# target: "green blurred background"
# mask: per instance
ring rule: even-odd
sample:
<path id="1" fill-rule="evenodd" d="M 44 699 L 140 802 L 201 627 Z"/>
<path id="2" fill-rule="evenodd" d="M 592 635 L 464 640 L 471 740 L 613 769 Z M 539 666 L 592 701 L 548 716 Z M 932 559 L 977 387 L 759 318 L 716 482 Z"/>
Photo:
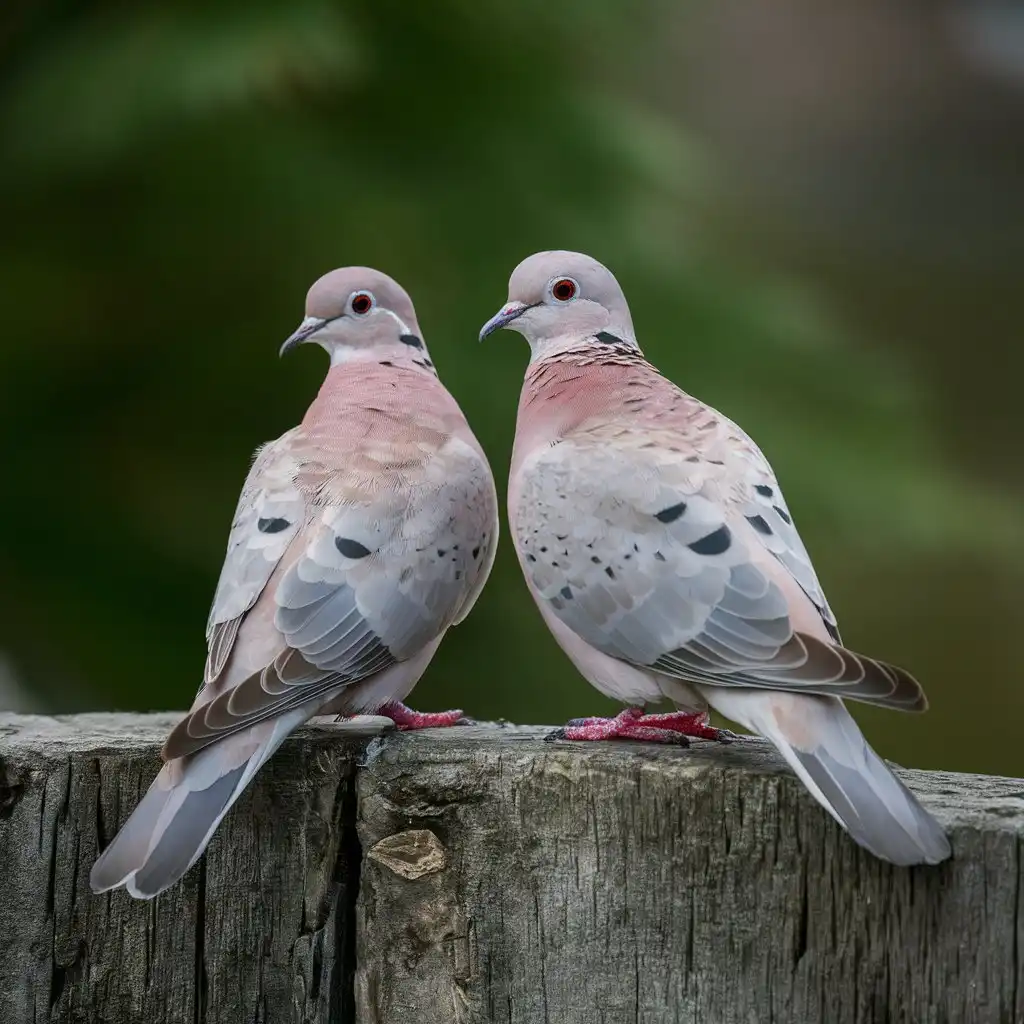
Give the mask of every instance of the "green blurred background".
<path id="1" fill-rule="evenodd" d="M 854 709 L 882 753 L 904 764 L 1024 775 L 1021 722 L 1024 442 L 1024 20 L 1012 3 L 782 2 L 536 2 L 192 2 L 165 8 L 122 2 L 5 0 L 0 18 L 0 408 L 3 427 L 1 704 L 42 710 L 185 708 L 200 681 L 204 624 L 236 498 L 253 448 L 297 422 L 326 370 L 322 353 L 306 350 L 279 364 L 275 350 L 300 320 L 306 287 L 330 267 L 365 262 L 395 275 L 413 295 L 434 359 L 488 452 L 503 492 L 526 346 L 507 332 L 478 347 L 477 328 L 504 301 L 509 270 L 529 252 L 552 246 L 588 250 L 620 275 L 647 355 L 678 383 L 741 422 L 771 457 L 850 645 L 908 666 L 924 680 L 933 709 L 923 718 Z M 609 709 L 553 645 L 529 599 L 505 537 L 491 581 L 469 622 L 452 632 L 412 701 L 426 710 L 459 705 L 475 716 L 550 723 Z"/>

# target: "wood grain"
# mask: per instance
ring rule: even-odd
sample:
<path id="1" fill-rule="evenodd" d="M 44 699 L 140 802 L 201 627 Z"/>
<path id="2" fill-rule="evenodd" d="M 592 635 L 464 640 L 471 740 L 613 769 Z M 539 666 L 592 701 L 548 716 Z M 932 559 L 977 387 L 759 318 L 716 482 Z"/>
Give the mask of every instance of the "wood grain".
<path id="1" fill-rule="evenodd" d="M 936 868 L 897 869 L 857 848 L 803 791 L 767 744 L 752 740 L 678 748 L 545 742 L 546 730 L 479 726 L 359 739 L 317 722 L 286 743 L 217 834 L 206 857 L 178 885 L 151 902 L 88 892 L 88 869 L 158 769 L 158 746 L 177 716 L 90 715 L 56 718 L 6 715 L 0 726 L 0 1022 L 245 1022 L 593 1024 L 675 1024 L 679 1022 L 884 1022 L 1000 1024 L 1024 1019 L 1024 780 L 921 772 L 899 772 L 951 833 L 955 859 Z"/>

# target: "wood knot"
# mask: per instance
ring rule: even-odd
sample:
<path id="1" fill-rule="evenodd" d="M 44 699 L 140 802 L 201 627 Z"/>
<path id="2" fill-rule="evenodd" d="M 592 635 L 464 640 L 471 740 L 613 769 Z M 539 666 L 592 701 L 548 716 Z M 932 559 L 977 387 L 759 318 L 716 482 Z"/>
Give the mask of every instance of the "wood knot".
<path id="1" fill-rule="evenodd" d="M 373 846 L 368 854 L 369 858 L 381 864 L 405 879 L 411 880 L 444 870 L 447 861 L 445 849 L 432 831 L 421 829 L 405 831 L 386 837 Z"/>

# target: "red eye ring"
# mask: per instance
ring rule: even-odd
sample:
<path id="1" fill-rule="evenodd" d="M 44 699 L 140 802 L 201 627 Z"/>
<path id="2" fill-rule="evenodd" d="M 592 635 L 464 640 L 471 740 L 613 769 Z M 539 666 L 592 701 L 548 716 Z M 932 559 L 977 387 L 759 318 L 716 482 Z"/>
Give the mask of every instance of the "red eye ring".
<path id="1" fill-rule="evenodd" d="M 555 282 L 552 286 L 552 294 L 555 299 L 561 302 L 567 302 L 576 296 L 578 289 L 576 282 L 568 278 L 563 278 Z"/>
<path id="2" fill-rule="evenodd" d="M 351 300 L 351 305 L 352 311 L 358 315 L 366 315 L 374 305 L 373 298 L 369 293 L 363 292 L 354 294 Z"/>

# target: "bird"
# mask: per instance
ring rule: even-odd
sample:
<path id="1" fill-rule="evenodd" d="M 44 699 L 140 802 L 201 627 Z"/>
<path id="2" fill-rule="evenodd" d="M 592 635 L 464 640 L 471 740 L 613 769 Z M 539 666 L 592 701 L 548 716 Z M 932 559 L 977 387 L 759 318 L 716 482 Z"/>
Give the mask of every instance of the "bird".
<path id="1" fill-rule="evenodd" d="M 459 406 L 441 382 L 424 342 L 411 299 L 397 281 L 369 267 L 347 267 L 323 275 L 307 292 L 304 320 L 279 350 L 282 355 L 304 344 L 316 343 L 330 354 L 329 371 L 300 424 L 258 450 L 239 498 L 207 626 L 208 654 L 201 686 L 189 713 L 169 734 L 161 752 L 164 764 L 143 799 L 91 869 L 91 887 L 96 893 L 122 886 L 135 898 L 150 899 L 178 880 L 199 858 L 227 811 L 290 732 L 313 716 L 378 713 L 405 730 L 458 723 L 461 711 L 421 714 L 401 704 L 426 669 L 449 627 L 467 618 L 492 568 L 498 536 L 497 495 L 488 461 Z"/>
<path id="2" fill-rule="evenodd" d="M 544 621 L 577 670 L 599 691 L 627 706 L 617 717 L 576 719 L 554 735 L 570 740 L 627 739 L 688 743 L 686 736 L 728 740 L 730 735 L 709 725 L 708 707 L 773 743 L 812 795 L 864 849 L 897 865 L 941 862 L 952 854 L 945 832 L 870 746 L 843 702 L 853 700 L 904 711 L 924 711 L 928 705 L 920 684 L 907 671 L 847 649 L 772 467 L 754 441 L 730 419 L 686 393 L 659 372 L 641 353 L 624 293 L 610 270 L 586 254 L 555 250 L 533 254 L 511 274 L 507 303 L 481 329 L 480 340 L 503 327 L 523 335 L 532 350 L 520 395 L 508 490 L 509 526 L 521 569 Z M 667 700 L 676 705 L 673 714 L 644 714 L 647 705 Z"/>

